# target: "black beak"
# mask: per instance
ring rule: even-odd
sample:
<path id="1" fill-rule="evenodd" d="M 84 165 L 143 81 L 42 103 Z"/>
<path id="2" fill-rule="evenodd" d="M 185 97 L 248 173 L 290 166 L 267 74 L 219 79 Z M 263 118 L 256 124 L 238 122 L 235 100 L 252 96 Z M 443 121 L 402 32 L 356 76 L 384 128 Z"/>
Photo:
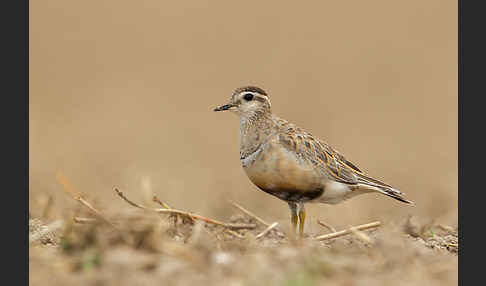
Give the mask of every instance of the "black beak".
<path id="1" fill-rule="evenodd" d="M 224 111 L 229 109 L 234 106 L 231 104 L 225 104 L 227 105 L 220 106 L 214 109 L 214 111 Z"/>

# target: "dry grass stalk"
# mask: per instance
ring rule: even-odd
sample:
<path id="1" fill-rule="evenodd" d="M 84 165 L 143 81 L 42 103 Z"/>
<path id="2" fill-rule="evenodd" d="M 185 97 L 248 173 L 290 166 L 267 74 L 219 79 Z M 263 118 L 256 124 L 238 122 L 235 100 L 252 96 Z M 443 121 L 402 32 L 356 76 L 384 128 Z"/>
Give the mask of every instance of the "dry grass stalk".
<path id="1" fill-rule="evenodd" d="M 92 224 L 97 222 L 97 220 L 93 218 L 76 217 L 73 217 L 73 221 L 76 223 L 83 224 Z"/>
<path id="2" fill-rule="evenodd" d="M 381 225 L 381 222 L 378 221 L 370 223 L 356 226 L 349 229 L 336 232 L 319 236 L 315 237 L 314 239 L 321 241 L 339 237 L 352 233 L 357 230 L 358 231 L 374 228 L 375 228 Z"/>
<path id="3" fill-rule="evenodd" d="M 220 226 L 231 229 L 253 229 L 257 226 L 253 224 L 237 224 L 220 222 L 220 221 L 212 219 L 196 214 L 175 209 L 166 209 L 168 208 L 157 209 L 149 208 L 133 202 L 126 198 L 123 193 L 116 188 L 114 188 L 115 192 L 124 200 L 131 205 L 138 208 L 159 213 L 175 214 L 188 217 L 192 219 L 197 220 L 203 221 L 207 223 Z"/>
<path id="4" fill-rule="evenodd" d="M 162 206 L 163 208 L 168 209 L 173 209 L 170 206 L 163 202 L 156 196 L 154 195 L 152 200 Z"/>
<path id="5" fill-rule="evenodd" d="M 232 235 L 241 239 L 244 239 L 245 237 L 245 236 L 237 232 L 230 229 L 226 229 L 226 232 L 230 233 Z"/>
<path id="6" fill-rule="evenodd" d="M 274 223 L 266 228 L 266 229 L 256 236 L 256 239 L 258 239 L 264 236 L 265 235 L 278 225 L 278 222 L 274 222 Z"/>
<path id="7" fill-rule="evenodd" d="M 102 213 L 95 208 L 81 196 L 81 193 L 76 190 L 71 184 L 69 180 L 62 174 L 58 171 L 57 176 L 58 182 L 64 187 L 63 190 L 82 205 L 86 207 L 95 214 L 97 218 L 109 225 L 119 232 L 124 242 L 128 244 L 132 244 L 133 242 L 132 238 L 126 233 L 121 230 L 115 225 L 110 221 L 102 215 Z"/>
<path id="8" fill-rule="evenodd" d="M 78 201 L 82 204 L 92 211 L 96 216 L 106 223 L 112 226 L 113 228 L 117 229 L 117 226 L 116 226 L 110 221 L 103 216 L 100 211 L 99 211 L 95 208 L 88 202 L 81 197 L 79 197 L 74 199 L 78 200 Z"/>
<path id="9" fill-rule="evenodd" d="M 63 190 L 70 195 L 74 199 L 86 207 L 90 210 L 100 219 L 111 226 L 116 229 L 118 229 L 114 224 L 103 216 L 100 211 L 99 211 L 95 208 L 81 196 L 81 193 L 74 189 L 70 182 L 64 175 L 59 172 L 58 171 L 57 176 L 58 182 L 63 186 Z"/>
<path id="10" fill-rule="evenodd" d="M 374 241 L 365 233 L 357 229 L 355 228 L 357 227 L 351 227 L 349 230 L 359 239 L 363 242 L 367 244 L 373 244 Z"/>
<path id="11" fill-rule="evenodd" d="M 237 208 L 245 214 L 254 219 L 258 222 L 267 227 L 268 227 L 271 225 L 265 221 L 251 212 L 240 205 L 233 201 L 230 201 L 230 202 L 233 206 Z"/>
<path id="12" fill-rule="evenodd" d="M 172 209 L 169 205 L 161 201 L 158 197 L 154 195 L 152 199 L 152 201 L 157 203 L 161 206 L 166 209 Z M 174 225 L 175 226 L 177 225 L 178 217 L 178 215 L 176 214 L 170 214 L 169 217 L 173 219 Z M 188 217 L 189 218 L 193 221 L 192 218 Z"/>
<path id="13" fill-rule="evenodd" d="M 53 202 L 54 202 L 53 198 L 51 195 L 49 195 L 46 203 L 43 209 L 42 216 L 40 216 L 44 219 L 48 218 L 49 215 L 53 206 Z"/>
<path id="14" fill-rule="evenodd" d="M 317 223 L 322 226 L 326 228 L 332 232 L 333 232 L 333 233 L 337 231 L 335 228 L 328 224 L 318 219 L 317 218 Z"/>

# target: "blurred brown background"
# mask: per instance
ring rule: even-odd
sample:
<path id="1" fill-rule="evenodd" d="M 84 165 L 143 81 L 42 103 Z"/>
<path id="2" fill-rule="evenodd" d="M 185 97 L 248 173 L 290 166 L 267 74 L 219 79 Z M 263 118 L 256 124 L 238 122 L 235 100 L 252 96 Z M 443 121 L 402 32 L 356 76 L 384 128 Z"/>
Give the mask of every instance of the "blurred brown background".
<path id="1" fill-rule="evenodd" d="M 150 200 L 150 190 L 170 205 L 225 220 L 234 210 L 225 200 L 233 199 L 267 219 L 290 224 L 287 204 L 256 189 L 247 178 L 240 165 L 237 143 L 239 122 L 233 114 L 212 112 L 212 108 L 226 102 L 235 88 L 250 84 L 262 87 L 269 93 L 274 112 L 304 128 L 326 141 L 369 174 L 401 189 L 417 206 L 410 207 L 386 197 L 372 194 L 361 196 L 339 205 L 309 205 L 307 230 L 312 233 L 320 230 L 314 220 L 319 217 L 336 226 L 365 223 L 373 218 L 398 224 L 410 214 L 454 225 L 457 221 L 457 2 L 439 0 L 417 1 L 324 1 L 304 4 L 275 1 L 112 1 L 30 1 L 30 210 L 33 215 L 39 215 L 47 197 L 52 196 L 54 204 L 53 217 L 72 214 L 76 203 L 63 192 L 55 177 L 57 171 L 62 172 L 76 187 L 105 211 L 115 212 L 128 207 L 111 190 L 116 185 L 136 201 Z"/>

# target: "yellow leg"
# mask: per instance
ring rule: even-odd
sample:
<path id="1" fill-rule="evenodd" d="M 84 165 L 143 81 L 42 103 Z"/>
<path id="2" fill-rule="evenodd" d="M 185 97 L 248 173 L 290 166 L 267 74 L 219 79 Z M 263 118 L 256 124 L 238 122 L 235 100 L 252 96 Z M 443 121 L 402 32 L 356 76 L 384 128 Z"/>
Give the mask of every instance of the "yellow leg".
<path id="1" fill-rule="evenodd" d="M 296 233 L 298 220 L 297 205 L 297 204 L 292 202 L 288 202 L 289 207 L 291 212 L 291 217 L 292 229 L 295 237 Z"/>
<path id="2" fill-rule="evenodd" d="M 299 222 L 299 234 L 301 238 L 304 236 L 304 228 L 306 216 L 306 212 L 304 206 L 304 204 L 299 204 L 299 210 L 298 214 Z"/>

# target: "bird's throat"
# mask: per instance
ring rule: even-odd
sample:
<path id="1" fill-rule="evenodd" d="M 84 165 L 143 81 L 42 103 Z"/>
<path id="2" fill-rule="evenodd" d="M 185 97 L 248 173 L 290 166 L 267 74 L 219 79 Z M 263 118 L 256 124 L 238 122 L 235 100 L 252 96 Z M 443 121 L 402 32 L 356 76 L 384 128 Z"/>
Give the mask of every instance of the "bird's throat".
<path id="1" fill-rule="evenodd" d="M 249 116 L 241 116 L 240 119 L 239 148 L 240 150 L 240 158 L 245 158 L 249 155 L 256 151 L 261 145 L 267 141 L 269 137 L 273 134 L 273 122 L 270 114 L 262 113 L 256 113 Z"/>

